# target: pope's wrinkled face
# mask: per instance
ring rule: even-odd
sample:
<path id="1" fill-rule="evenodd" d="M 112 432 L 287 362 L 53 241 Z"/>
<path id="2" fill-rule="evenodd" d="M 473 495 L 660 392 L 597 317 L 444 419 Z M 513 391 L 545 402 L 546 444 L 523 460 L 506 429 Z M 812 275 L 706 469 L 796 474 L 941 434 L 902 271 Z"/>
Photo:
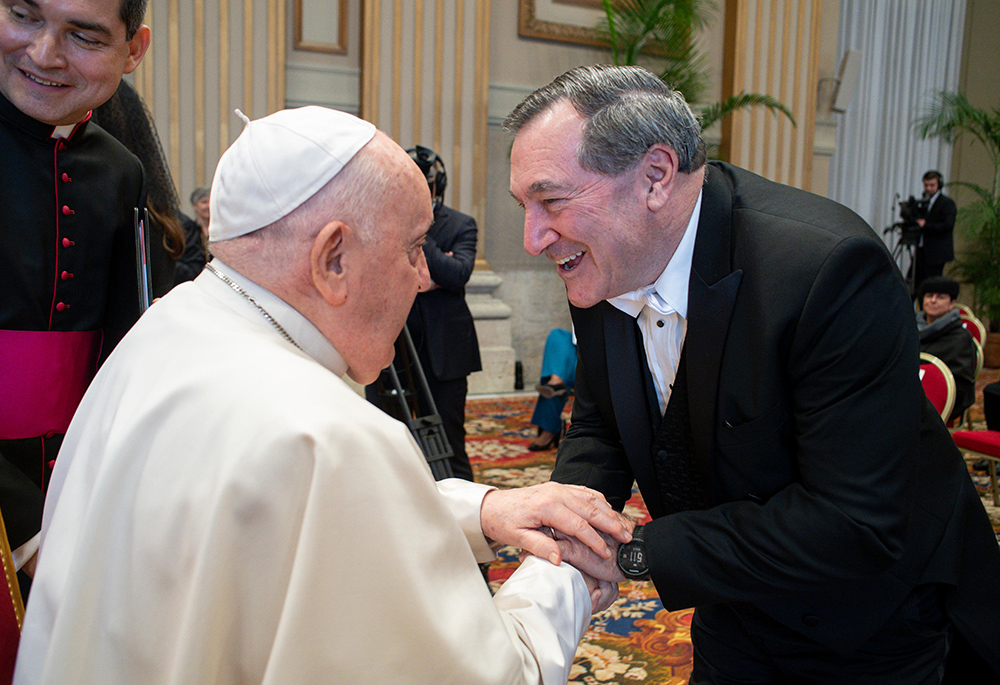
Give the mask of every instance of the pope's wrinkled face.
<path id="1" fill-rule="evenodd" d="M 34 119 L 53 125 L 75 124 L 83 119 L 89 111 L 107 101 L 116 90 L 123 74 L 132 72 L 141 60 L 149 41 L 149 29 L 142 26 L 131 40 L 126 40 L 126 27 L 119 14 L 119 0 L 0 0 L 0 92 L 21 111 Z"/>
<path id="2" fill-rule="evenodd" d="M 423 250 L 426 234 L 433 220 L 432 205 L 427 183 L 416 165 L 402 149 L 392 143 L 394 174 L 381 209 L 372 208 L 379 213 L 373 231 L 362 249 L 362 282 L 355 288 L 353 304 L 358 330 L 349 353 L 344 355 L 349 367 L 349 375 L 358 383 L 370 383 L 393 361 L 395 341 L 402 330 L 417 293 L 430 287 L 430 277 Z"/>
<path id="3" fill-rule="evenodd" d="M 569 300 L 577 307 L 589 307 L 601 301 L 646 285 L 654 280 L 664 265 L 649 265 L 654 231 L 647 211 L 639 171 L 628 170 L 616 177 L 582 169 L 576 157 L 582 134 L 583 119 L 568 101 L 561 101 L 537 116 L 517 133 L 511 152 L 510 193 L 524 210 L 524 247 L 532 256 L 544 255 L 556 264 L 557 273 L 566 284 Z"/>

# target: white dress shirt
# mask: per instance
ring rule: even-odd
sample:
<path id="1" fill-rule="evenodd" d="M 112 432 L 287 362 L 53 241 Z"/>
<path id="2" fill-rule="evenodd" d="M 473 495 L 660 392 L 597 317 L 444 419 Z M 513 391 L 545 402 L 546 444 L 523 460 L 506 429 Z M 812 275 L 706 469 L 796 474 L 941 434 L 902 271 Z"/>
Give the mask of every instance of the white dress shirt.
<path id="1" fill-rule="evenodd" d="M 654 381 L 661 414 L 665 411 L 675 378 L 686 333 L 686 324 L 689 284 L 697 229 L 703 193 L 699 193 L 695 207 L 681 240 L 665 268 L 653 284 L 607 300 L 613 306 L 637 319 L 643 338 L 646 359 Z"/>

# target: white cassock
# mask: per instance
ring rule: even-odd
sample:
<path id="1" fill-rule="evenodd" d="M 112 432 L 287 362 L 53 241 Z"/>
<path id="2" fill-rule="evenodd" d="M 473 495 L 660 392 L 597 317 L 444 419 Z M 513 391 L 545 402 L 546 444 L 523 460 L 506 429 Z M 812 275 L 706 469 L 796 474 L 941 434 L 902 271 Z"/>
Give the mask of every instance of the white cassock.
<path id="1" fill-rule="evenodd" d="M 485 486 L 450 480 L 437 487 L 407 428 L 359 397 L 341 378 L 346 363 L 318 330 L 286 303 L 215 261 L 283 326 L 304 352 L 287 342 L 245 298 L 207 271 L 154 304 L 117 348 L 90 387 L 68 431 L 47 496 L 39 562 L 28 605 L 15 676 L 16 683 L 276 683 L 565 684 L 577 644 L 589 624 L 591 603 L 585 582 L 576 569 L 529 557 L 492 598 L 475 561 L 493 558 L 478 519 Z"/>

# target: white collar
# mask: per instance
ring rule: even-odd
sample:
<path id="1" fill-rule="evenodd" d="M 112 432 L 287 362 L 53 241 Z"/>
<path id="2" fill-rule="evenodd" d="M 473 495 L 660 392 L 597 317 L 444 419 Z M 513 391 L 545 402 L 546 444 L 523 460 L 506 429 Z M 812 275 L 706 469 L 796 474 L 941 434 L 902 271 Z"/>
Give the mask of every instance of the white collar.
<path id="1" fill-rule="evenodd" d="M 210 262 L 214 267 L 237 284 L 287 332 L 304 353 L 338 376 L 344 376 L 348 367 L 343 358 L 328 339 L 301 313 L 277 296 L 227 265 L 216 257 Z M 196 279 L 219 293 L 225 292 L 244 303 L 239 307 L 233 305 L 237 311 L 245 311 L 247 318 L 256 319 L 270 328 L 269 324 L 253 304 L 247 300 L 226 283 L 210 272 L 206 270 Z"/>
<path id="2" fill-rule="evenodd" d="M 693 260 L 693 254 L 702 200 L 702 191 L 700 191 L 693 211 L 681 240 L 660 276 L 650 285 L 607 300 L 612 305 L 634 318 L 638 316 L 646 304 L 660 313 L 665 314 L 676 312 L 681 318 L 686 318 L 690 276 Z"/>

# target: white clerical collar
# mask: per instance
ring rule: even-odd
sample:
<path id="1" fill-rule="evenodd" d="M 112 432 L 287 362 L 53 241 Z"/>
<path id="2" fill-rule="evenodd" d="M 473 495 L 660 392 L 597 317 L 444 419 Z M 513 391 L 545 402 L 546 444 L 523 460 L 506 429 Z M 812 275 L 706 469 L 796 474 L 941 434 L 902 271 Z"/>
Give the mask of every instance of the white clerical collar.
<path id="1" fill-rule="evenodd" d="M 634 318 L 638 316 L 646 304 L 659 313 L 665 315 L 676 312 L 680 317 L 686 319 L 690 274 L 693 261 L 693 254 L 702 200 L 702 192 L 700 191 L 693 211 L 681 240 L 660 276 L 650 285 L 607 300 L 612 305 Z"/>
<path id="2" fill-rule="evenodd" d="M 211 265 L 218 271 L 240 287 L 283 328 L 300 349 L 330 371 L 342 377 L 347 371 L 348 365 L 329 340 L 304 316 L 294 308 L 277 296 L 225 264 L 216 257 L 211 260 Z M 224 289 L 240 299 L 245 299 L 229 285 L 207 270 L 200 275 L 198 280 L 206 279 L 210 282 L 216 282 Z M 248 312 L 252 313 L 255 308 L 251 302 L 246 301 Z M 265 318 L 258 313 L 262 322 L 268 324 Z"/>

